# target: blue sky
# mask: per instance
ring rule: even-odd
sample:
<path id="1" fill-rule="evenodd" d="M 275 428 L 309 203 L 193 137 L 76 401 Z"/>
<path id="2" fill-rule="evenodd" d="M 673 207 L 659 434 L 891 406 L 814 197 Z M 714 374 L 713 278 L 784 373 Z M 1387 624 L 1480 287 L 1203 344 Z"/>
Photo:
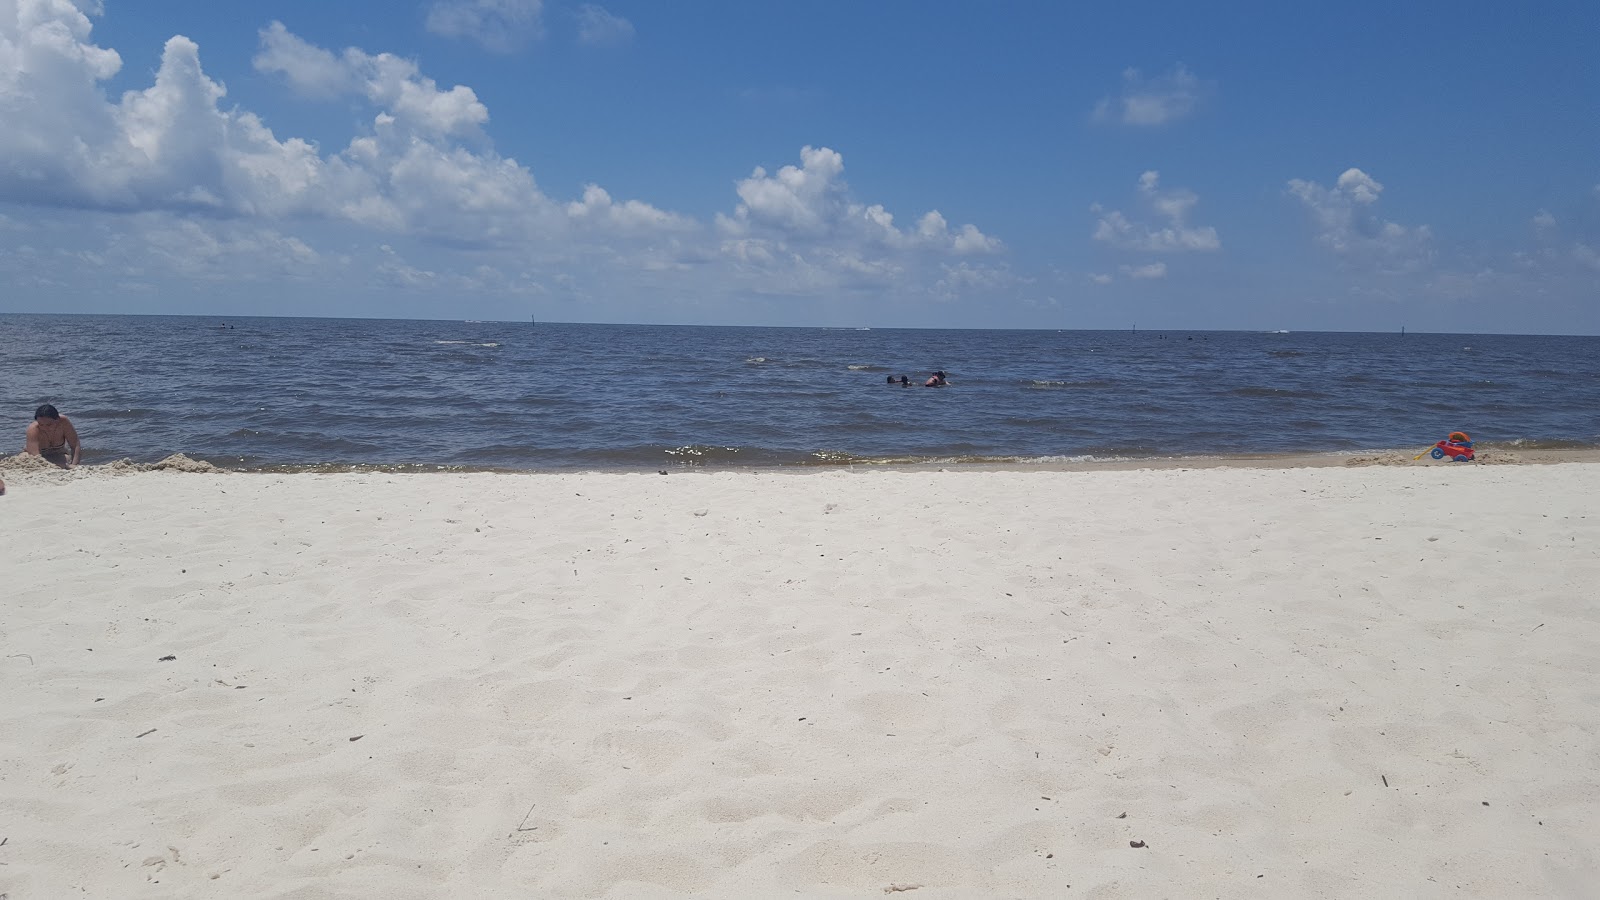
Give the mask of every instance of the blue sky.
<path id="1" fill-rule="evenodd" d="M 1298 329 L 1600 333 L 1600 75 L 1593 60 L 1600 3 L 1440 4 L 819 2 L 812 4 L 518 0 L 220 4 L 195 0 L 0 0 L 0 311 L 367 316 L 672 323 L 962 327 Z"/>

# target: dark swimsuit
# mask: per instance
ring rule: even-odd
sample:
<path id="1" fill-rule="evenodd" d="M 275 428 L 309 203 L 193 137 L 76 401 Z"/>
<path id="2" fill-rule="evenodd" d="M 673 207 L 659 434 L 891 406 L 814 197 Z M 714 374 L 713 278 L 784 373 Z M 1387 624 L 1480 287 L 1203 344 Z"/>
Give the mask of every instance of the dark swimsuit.
<path id="1" fill-rule="evenodd" d="M 42 458 L 58 465 L 65 465 L 70 459 L 64 436 L 59 444 L 52 447 L 45 447 L 41 445 L 40 454 Z"/>

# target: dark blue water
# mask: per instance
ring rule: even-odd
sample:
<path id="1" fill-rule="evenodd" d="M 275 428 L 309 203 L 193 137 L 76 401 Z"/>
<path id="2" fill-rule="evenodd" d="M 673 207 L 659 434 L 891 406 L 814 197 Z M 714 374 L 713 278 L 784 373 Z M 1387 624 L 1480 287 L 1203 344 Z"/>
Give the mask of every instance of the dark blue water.
<path id="1" fill-rule="evenodd" d="M 1462 429 L 1486 446 L 1600 446 L 1600 337 L 1316 333 L 846 330 L 302 319 L 211 320 L 185 317 L 0 316 L 0 440 L 19 447 L 35 405 L 51 402 L 72 418 L 85 442 L 85 461 L 154 460 L 179 451 L 229 467 L 402 465 L 519 469 L 684 465 L 785 465 L 877 460 L 966 460 L 1263 453 L 1421 447 Z M 947 389 L 886 387 L 885 376 L 906 374 L 918 385 L 936 368 L 950 374 Z"/>

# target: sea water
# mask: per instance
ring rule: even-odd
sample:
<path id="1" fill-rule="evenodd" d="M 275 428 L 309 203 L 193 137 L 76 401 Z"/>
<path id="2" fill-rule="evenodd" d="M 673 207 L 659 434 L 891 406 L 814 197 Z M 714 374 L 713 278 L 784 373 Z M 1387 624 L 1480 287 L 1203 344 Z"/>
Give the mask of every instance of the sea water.
<path id="1" fill-rule="evenodd" d="M 0 315 L 0 440 L 18 448 L 35 405 L 51 402 L 74 420 L 90 463 L 126 458 L 146 462 L 177 452 L 241 469 L 369 466 L 522 469 L 812 465 L 876 462 L 1047 460 L 1420 448 L 1462 430 L 1485 446 L 1588 447 L 1600 445 L 1600 337 L 1425 334 L 947 330 L 650 326 L 389 320 Z M 948 388 L 921 387 L 934 369 L 948 373 Z M 912 387 L 885 384 L 904 373 Z"/>

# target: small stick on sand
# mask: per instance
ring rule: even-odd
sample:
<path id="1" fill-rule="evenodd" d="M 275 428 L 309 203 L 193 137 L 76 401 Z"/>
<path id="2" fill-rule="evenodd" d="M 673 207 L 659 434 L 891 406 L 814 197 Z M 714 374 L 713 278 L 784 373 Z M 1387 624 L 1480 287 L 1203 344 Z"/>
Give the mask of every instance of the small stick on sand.
<path id="1" fill-rule="evenodd" d="M 1385 775 L 1381 775 L 1382 780 L 1385 787 L 1389 786 Z"/>
<path id="2" fill-rule="evenodd" d="M 534 826 L 530 828 L 524 827 L 527 821 L 536 805 L 536 803 L 530 805 L 529 809 L 525 815 L 524 818 L 516 829 L 517 832 L 522 832 L 536 830 L 538 826 Z"/>
<path id="3" fill-rule="evenodd" d="M 159 729 L 153 728 L 147 731 L 135 736 L 137 738 L 141 738 L 145 736 L 158 730 Z"/>

